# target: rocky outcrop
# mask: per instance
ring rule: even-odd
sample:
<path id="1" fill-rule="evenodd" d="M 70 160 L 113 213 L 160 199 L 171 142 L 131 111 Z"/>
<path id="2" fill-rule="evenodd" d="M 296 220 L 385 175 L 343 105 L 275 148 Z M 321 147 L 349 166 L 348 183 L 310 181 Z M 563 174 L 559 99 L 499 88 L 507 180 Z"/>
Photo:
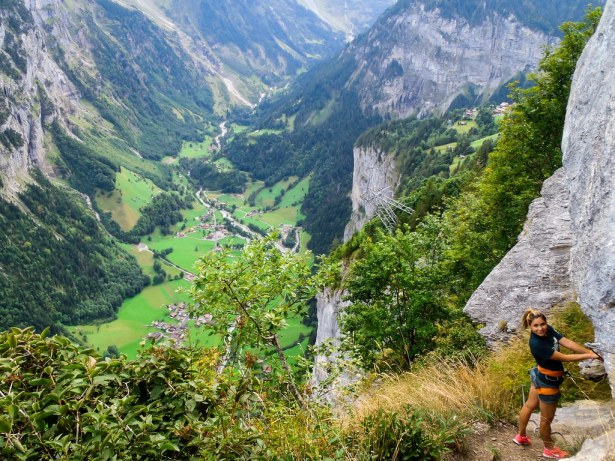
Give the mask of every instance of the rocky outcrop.
<path id="1" fill-rule="evenodd" d="M 615 5 L 609 0 L 598 29 L 586 47 L 579 61 L 572 86 L 563 138 L 564 166 L 543 186 L 543 196 L 532 204 L 526 225 L 518 243 L 485 280 L 468 302 L 466 312 L 478 322 L 487 324 L 482 331 L 489 339 L 503 338 L 500 320 L 504 320 L 512 331 L 524 308 L 535 306 L 545 309 L 566 299 L 575 299 L 593 322 L 600 353 L 604 356 L 606 369 L 610 376 L 612 389 L 615 395 L 615 122 L 615 69 L 612 65 L 612 50 L 615 45 Z"/>
<path id="2" fill-rule="evenodd" d="M 573 290 L 568 270 L 570 251 L 574 241 L 570 226 L 569 203 L 565 171 L 561 169 L 543 184 L 542 197 L 531 203 L 526 223 L 517 244 L 494 269 L 474 293 L 465 307 L 465 312 L 478 322 L 486 325 L 480 332 L 491 342 L 506 339 L 509 333 L 517 331 L 523 312 L 530 307 L 552 306 L 574 298 Z"/>
<path id="3" fill-rule="evenodd" d="M 396 162 L 394 154 L 387 154 L 377 147 L 359 146 L 354 148 L 354 162 L 352 190 L 351 196 L 352 204 L 352 214 L 344 233 L 344 241 L 349 240 L 352 235 L 359 230 L 376 215 L 377 207 L 380 200 L 385 198 L 393 199 L 395 190 L 399 184 L 400 176 L 396 168 Z"/>
<path id="4" fill-rule="evenodd" d="M 553 432 L 559 434 L 567 440 L 581 440 L 586 439 L 580 451 L 574 456 L 566 459 L 572 461 L 614 461 L 611 455 L 615 453 L 615 418 L 612 404 L 585 400 L 580 400 L 570 404 L 566 404 L 558 409 L 552 425 Z M 540 424 L 540 417 L 537 413 L 531 417 L 532 426 L 538 428 Z M 590 437 L 597 437 L 591 441 Z"/>
<path id="5" fill-rule="evenodd" d="M 615 46 L 615 3 L 610 0 L 605 9 L 599 27 L 585 49 L 577 65 L 569 101 L 563 139 L 564 166 L 566 173 L 566 182 L 570 191 L 570 206 L 571 226 L 576 241 L 571 252 L 570 273 L 582 309 L 592 319 L 596 332 L 596 341 L 602 344 L 606 368 L 610 375 L 612 388 L 615 396 L 615 117 L 615 69 L 612 64 L 612 51 Z"/>
<path id="6" fill-rule="evenodd" d="M 349 50 L 355 57 L 358 64 L 351 80 L 358 88 L 362 107 L 373 109 L 382 114 L 394 114 L 400 117 L 445 110 L 459 94 L 470 91 L 476 94 L 489 94 L 516 74 L 534 68 L 541 57 L 544 46 L 555 41 L 553 37 L 526 27 L 512 17 L 506 17 L 496 14 L 488 15 L 480 24 L 474 24 L 462 17 L 444 17 L 439 10 L 427 10 L 421 1 L 406 2 L 406 7 L 397 6 L 403 10 L 382 19 L 370 31 L 366 37 Z"/>
<path id="7" fill-rule="evenodd" d="M 612 430 L 594 439 L 587 439 L 583 444 L 580 451 L 574 456 L 566 459 L 569 461 L 613 461 L 613 453 L 615 453 L 615 430 Z"/>
<path id="8" fill-rule="evenodd" d="M 8 115 L 0 127 L 0 131 L 11 129 L 18 133 L 23 141 L 22 146 L 0 147 L 0 175 L 6 193 L 10 195 L 17 191 L 24 180 L 28 180 L 28 172 L 31 167 L 35 166 L 49 173 L 50 168 L 46 161 L 46 151 L 44 141 L 43 125 L 74 110 L 73 102 L 78 96 L 78 92 L 48 53 L 42 28 L 47 18 L 52 15 L 57 2 L 33 2 L 29 5 L 31 16 L 22 11 L 11 11 L 7 9 L 0 17 L 0 42 L 2 49 L 13 56 L 12 70 L 1 79 L 0 90 L 5 98 Z M 8 44 L 7 36 L 13 37 Z"/>
<path id="9" fill-rule="evenodd" d="M 340 346 L 340 329 L 338 319 L 340 313 L 348 303 L 342 300 L 346 292 L 334 289 L 326 289 L 317 295 L 317 311 L 318 327 L 315 345 L 316 349 L 330 348 L 334 351 L 330 354 L 322 351 L 315 357 L 314 374 L 314 379 L 316 383 L 320 383 L 326 380 L 329 376 L 329 367 L 337 362 L 338 354 L 334 349 Z"/>

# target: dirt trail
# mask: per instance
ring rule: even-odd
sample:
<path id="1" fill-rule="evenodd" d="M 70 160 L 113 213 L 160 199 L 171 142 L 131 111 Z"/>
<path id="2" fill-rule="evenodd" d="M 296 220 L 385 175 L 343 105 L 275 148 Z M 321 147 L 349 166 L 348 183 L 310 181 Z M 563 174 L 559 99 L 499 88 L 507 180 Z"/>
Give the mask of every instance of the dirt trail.
<path id="1" fill-rule="evenodd" d="M 528 426 L 528 435 L 533 444 L 529 446 L 518 446 L 511 441 L 517 432 L 517 427 L 507 423 L 499 423 L 494 427 L 490 427 L 486 424 L 477 424 L 473 429 L 473 433 L 469 436 L 466 445 L 466 453 L 451 455 L 444 461 L 526 461 L 544 460 L 548 458 L 542 457 L 543 445 L 538 432 L 539 414 L 534 412 Z M 594 438 L 606 432 L 615 428 L 615 402 L 601 402 L 586 400 L 580 400 L 573 403 L 559 407 L 552 425 L 553 438 L 557 446 L 567 451 L 574 452 L 578 450 L 586 438 Z"/>
<path id="2" fill-rule="evenodd" d="M 526 461 L 546 460 L 542 456 L 543 445 L 538 434 L 534 435 L 531 430 L 527 433 L 532 441 L 532 445 L 528 446 L 518 446 L 511 441 L 517 432 L 517 428 L 508 424 L 499 424 L 495 427 L 487 430 L 483 428 L 478 428 L 478 432 L 468 437 L 466 453 L 462 455 L 457 454 L 452 456 L 444 457 L 445 461 Z"/>

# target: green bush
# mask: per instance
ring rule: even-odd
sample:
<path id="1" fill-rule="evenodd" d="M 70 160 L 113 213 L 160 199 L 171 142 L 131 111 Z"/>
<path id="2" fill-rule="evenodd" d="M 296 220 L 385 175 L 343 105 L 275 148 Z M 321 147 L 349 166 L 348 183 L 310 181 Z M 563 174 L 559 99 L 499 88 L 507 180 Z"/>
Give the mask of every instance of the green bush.
<path id="1" fill-rule="evenodd" d="M 359 460 L 424 461 L 440 459 L 441 455 L 450 451 L 466 433 L 466 429 L 456 419 L 450 418 L 436 417 L 424 412 L 419 412 L 408 407 L 404 414 L 381 411 L 366 417 L 361 423 L 359 430 L 349 434 L 348 439 L 349 445 L 357 450 L 353 458 Z"/>
<path id="2" fill-rule="evenodd" d="M 30 330 L 13 329 L 0 335 L 0 458 L 22 460 L 55 459 L 71 460 L 150 459 L 208 459 L 204 454 L 215 454 L 215 459 L 248 459 L 260 450 L 255 434 L 248 425 L 240 423 L 245 416 L 251 385 L 242 379 L 215 375 L 212 358 L 204 351 L 155 346 L 145 350 L 135 362 L 123 359 L 101 359 L 93 350 L 80 348 L 59 335 L 48 339 L 45 332 L 39 335 Z"/>

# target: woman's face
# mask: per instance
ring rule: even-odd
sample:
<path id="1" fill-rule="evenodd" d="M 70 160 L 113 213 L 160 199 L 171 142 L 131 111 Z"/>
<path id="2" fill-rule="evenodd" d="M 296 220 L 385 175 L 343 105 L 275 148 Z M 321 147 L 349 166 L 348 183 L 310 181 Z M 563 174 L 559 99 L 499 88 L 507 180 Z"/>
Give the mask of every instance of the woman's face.
<path id="1" fill-rule="evenodd" d="M 530 326 L 532 332 L 539 336 L 545 336 L 547 331 L 547 323 L 544 318 L 540 317 L 538 317 L 531 321 Z"/>

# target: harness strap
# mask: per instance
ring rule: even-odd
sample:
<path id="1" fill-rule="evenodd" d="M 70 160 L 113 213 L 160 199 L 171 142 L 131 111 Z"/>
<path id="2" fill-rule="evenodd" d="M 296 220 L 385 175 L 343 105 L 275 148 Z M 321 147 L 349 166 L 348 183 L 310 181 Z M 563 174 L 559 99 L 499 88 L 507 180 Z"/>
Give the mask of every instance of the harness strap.
<path id="1" fill-rule="evenodd" d="M 537 388 L 537 390 L 538 394 L 543 395 L 555 395 L 560 393 L 560 389 L 558 388 L 551 388 L 544 387 L 540 388 Z"/>
<path id="2" fill-rule="evenodd" d="M 555 377 L 558 378 L 564 376 L 565 372 L 563 371 L 557 371 L 549 370 L 539 365 L 537 365 L 538 371 L 543 374 L 551 377 Z"/>

